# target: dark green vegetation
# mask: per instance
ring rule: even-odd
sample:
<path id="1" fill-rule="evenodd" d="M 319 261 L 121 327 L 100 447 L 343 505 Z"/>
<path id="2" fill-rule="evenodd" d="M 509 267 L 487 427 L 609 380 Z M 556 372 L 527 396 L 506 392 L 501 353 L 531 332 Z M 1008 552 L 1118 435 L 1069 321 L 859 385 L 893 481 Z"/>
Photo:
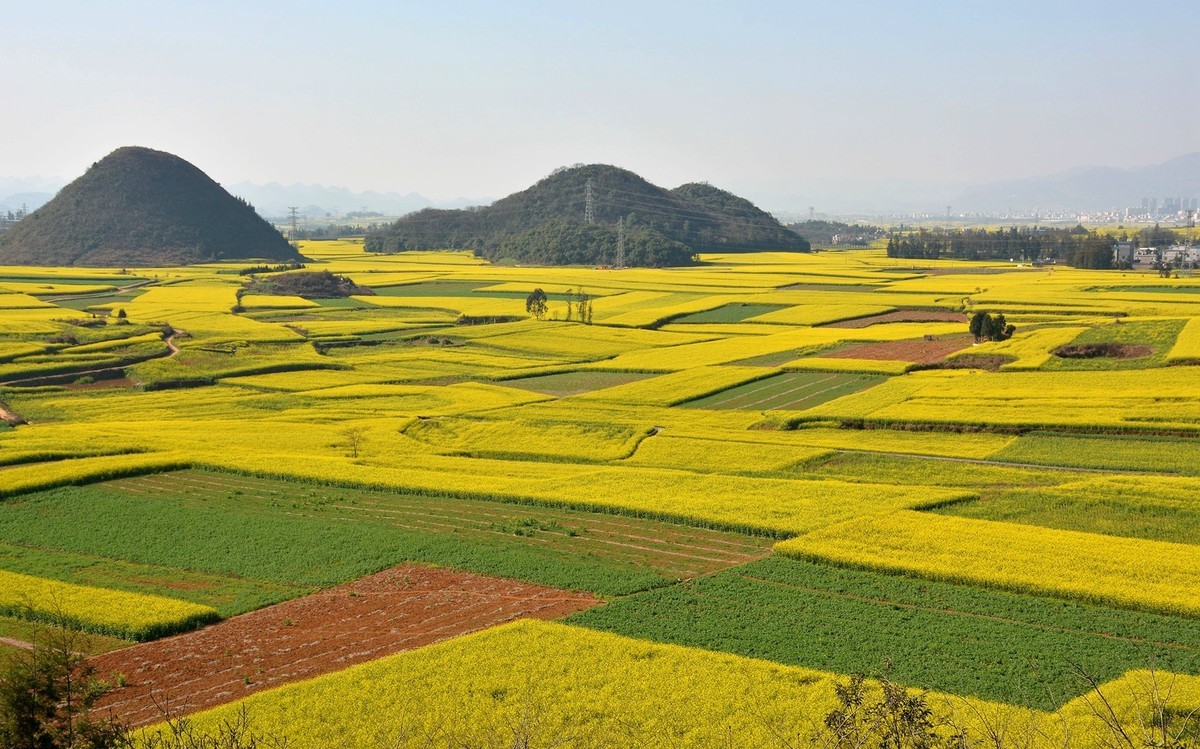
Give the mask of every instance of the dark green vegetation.
<path id="1" fill-rule="evenodd" d="M 1082 353 L 1097 352 L 1095 356 L 1066 356 L 1067 351 L 1059 351 L 1041 368 L 1053 370 L 1099 370 L 1145 368 L 1151 366 L 1163 366 L 1169 352 L 1186 320 L 1147 320 L 1143 321 L 1123 322 L 1089 328 L 1078 336 L 1069 346 Z"/>
<path id="2" fill-rule="evenodd" d="M 246 202 L 234 197 L 196 167 L 171 154 L 138 147 L 120 148 L 93 165 L 86 173 L 62 189 L 55 198 L 0 236 L 0 264 L 56 266 L 164 266 L 233 258 L 298 259 L 300 254 Z"/>
<path id="3" fill-rule="evenodd" d="M 1012 337 L 1016 327 L 1006 322 L 1004 314 L 991 315 L 984 311 L 979 311 L 972 316 L 969 323 L 969 330 L 977 343 L 985 340 L 990 341 L 1002 341 Z"/>
<path id="4" fill-rule="evenodd" d="M 291 597 L 311 589 L 342 582 L 406 561 L 424 562 L 608 595 L 623 594 L 702 574 L 761 555 L 770 540 L 637 519 L 576 511 L 309 485 L 226 474 L 185 471 L 24 495 L 0 504 L 0 541 L 17 551 L 0 554 L 0 569 L 180 598 L 213 605 L 225 616 Z M 135 536 L 123 532 L 133 526 L 140 530 Z"/>
<path id="5" fill-rule="evenodd" d="M 762 410 L 802 410 L 869 387 L 885 380 L 883 376 L 867 374 L 850 374 L 823 372 L 797 372 L 777 375 L 728 389 L 707 397 L 685 403 L 686 407 L 716 409 Z"/>
<path id="6" fill-rule="evenodd" d="M 920 259 L 1010 260 L 1030 262 L 1056 261 L 1083 268 L 1104 269 L 1113 267 L 1113 247 L 1116 241 L 1113 237 L 1076 226 L 1072 229 L 1044 227 L 1013 227 L 995 230 L 981 229 L 922 229 L 913 233 L 892 235 L 887 244 L 888 257 Z"/>
<path id="7" fill-rule="evenodd" d="M 734 303 L 703 312 L 692 314 L 673 320 L 674 323 L 687 324 L 720 323 L 738 323 L 754 317 L 785 308 L 785 305 Z"/>
<path id="8" fill-rule="evenodd" d="M 86 653 L 93 651 L 88 636 L 69 628 L 66 622 L 59 622 L 52 626 L 40 628 L 34 635 L 32 648 L 19 650 L 0 659 L 0 745 L 6 749 L 113 749 L 132 745 L 126 738 L 126 729 L 110 715 L 93 714 L 93 708 L 108 686 L 101 681 L 103 677 L 87 659 Z"/>
<path id="9" fill-rule="evenodd" d="M 836 221 L 814 219 L 786 225 L 794 232 L 803 237 L 814 247 L 868 247 L 874 241 L 886 237 L 886 230 L 880 227 L 862 224 L 848 224 Z"/>
<path id="10" fill-rule="evenodd" d="M 347 277 L 335 275 L 326 269 L 321 271 L 297 271 L 277 274 L 255 279 L 244 288 L 244 293 L 289 296 L 297 296 L 309 299 L 340 298 L 356 295 L 373 295 L 374 291 L 364 286 L 359 286 Z"/>
<path id="11" fill-rule="evenodd" d="M 1200 621 L 1106 609 L 1057 600 L 820 565 L 802 561 L 773 557 L 674 586 L 635 595 L 571 617 L 569 622 L 638 638 L 705 648 L 842 673 L 873 671 L 890 659 L 894 679 L 907 684 L 1045 709 L 1054 708 L 1087 689 L 1071 672 L 1076 663 L 1103 681 L 1152 662 L 1161 669 L 1191 673 L 1200 672 Z"/>
<path id="12" fill-rule="evenodd" d="M 624 261 L 626 265 L 658 267 L 690 264 L 695 253 L 769 250 L 808 251 L 810 244 L 744 199 L 705 184 L 690 183 L 670 191 L 653 185 L 631 172 L 604 164 L 560 169 L 528 189 L 481 208 L 462 210 L 423 210 L 405 217 L 388 227 L 368 235 L 365 249 L 374 252 L 396 252 L 408 249 L 470 249 L 487 258 L 544 264 L 616 264 L 619 234 L 624 234 Z M 585 213 L 589 183 L 593 199 L 594 221 L 588 224 Z"/>
<path id="13" fill-rule="evenodd" d="M 591 371 L 577 371 L 508 380 L 499 383 L 509 387 L 515 387 L 560 397 L 589 392 L 645 379 L 654 375 L 643 373 Z"/>

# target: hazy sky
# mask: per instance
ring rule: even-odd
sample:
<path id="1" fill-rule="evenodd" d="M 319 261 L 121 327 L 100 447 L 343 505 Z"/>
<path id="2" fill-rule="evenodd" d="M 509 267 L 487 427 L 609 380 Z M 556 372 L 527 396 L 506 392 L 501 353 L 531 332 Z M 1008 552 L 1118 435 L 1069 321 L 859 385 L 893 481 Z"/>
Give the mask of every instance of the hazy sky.
<path id="1" fill-rule="evenodd" d="M 899 2 L 428 2 L 229 2 L 0 0 L 0 175 L 73 177 L 119 145 L 143 145 L 177 153 L 222 182 L 323 183 L 359 190 L 416 191 L 435 198 L 504 195 L 527 186 L 560 165 L 601 161 L 629 168 L 664 187 L 701 179 L 751 198 L 767 209 L 799 208 L 839 183 L 908 180 L 975 182 L 1047 174 L 1083 165 L 1138 166 L 1200 149 L 1199 1 Z"/>

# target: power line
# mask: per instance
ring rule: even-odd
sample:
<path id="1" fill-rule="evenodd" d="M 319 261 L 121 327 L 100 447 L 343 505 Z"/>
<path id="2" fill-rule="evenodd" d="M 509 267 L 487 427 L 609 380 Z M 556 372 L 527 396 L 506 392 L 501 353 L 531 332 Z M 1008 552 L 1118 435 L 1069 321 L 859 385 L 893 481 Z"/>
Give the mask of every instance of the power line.
<path id="1" fill-rule="evenodd" d="M 618 220 L 617 229 L 617 246 L 615 268 L 623 268 L 626 266 L 625 251 L 625 218 L 623 217 Z"/>

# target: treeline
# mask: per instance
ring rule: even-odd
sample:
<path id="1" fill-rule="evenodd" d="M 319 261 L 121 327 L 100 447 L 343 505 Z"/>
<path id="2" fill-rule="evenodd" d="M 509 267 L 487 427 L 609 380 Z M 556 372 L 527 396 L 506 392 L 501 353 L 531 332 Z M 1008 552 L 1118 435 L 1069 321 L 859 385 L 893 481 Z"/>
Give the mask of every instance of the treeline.
<path id="1" fill-rule="evenodd" d="M 868 247 L 872 241 L 886 237 L 886 230 L 880 227 L 867 225 L 854 225 L 836 221 L 822 220 L 808 220 L 801 222 L 788 224 L 787 228 L 804 238 L 813 246 L 826 247 Z"/>
<path id="2" fill-rule="evenodd" d="M 370 230 L 369 225 L 357 224 L 341 224 L 305 229 L 299 229 L 295 232 L 290 234 L 290 239 L 309 240 L 324 240 L 366 236 Z"/>
<path id="3" fill-rule="evenodd" d="M 1006 260 L 1029 262 L 1060 262 L 1079 268 L 1104 269 L 1113 267 L 1113 248 L 1117 240 L 1113 237 L 1077 226 L 1071 229 L 1014 227 L 996 230 L 980 229 L 936 230 L 923 229 L 909 234 L 895 234 L 888 240 L 887 255 L 894 258 L 917 259 Z"/>

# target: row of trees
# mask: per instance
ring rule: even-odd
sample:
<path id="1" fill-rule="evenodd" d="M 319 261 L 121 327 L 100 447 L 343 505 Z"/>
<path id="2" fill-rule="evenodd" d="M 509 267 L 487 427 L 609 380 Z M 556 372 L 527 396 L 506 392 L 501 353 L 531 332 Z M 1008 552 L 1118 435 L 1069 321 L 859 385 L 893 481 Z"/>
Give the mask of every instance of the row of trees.
<path id="1" fill-rule="evenodd" d="M 570 321 L 575 320 L 590 325 L 593 317 L 592 297 L 581 289 L 569 289 L 565 296 L 566 305 L 565 320 Z M 535 289 L 526 297 L 525 311 L 540 321 L 544 319 L 548 311 L 548 296 L 540 287 Z"/>
<path id="2" fill-rule="evenodd" d="M 1113 237 L 1077 226 L 1071 229 L 1010 227 L 1006 229 L 991 230 L 985 229 L 936 230 L 922 229 L 914 233 L 896 234 L 889 238 L 887 252 L 889 257 L 919 259 L 1012 260 L 1035 262 L 1052 260 L 1083 268 L 1104 269 L 1113 267 L 1113 251 L 1116 241 Z"/>

